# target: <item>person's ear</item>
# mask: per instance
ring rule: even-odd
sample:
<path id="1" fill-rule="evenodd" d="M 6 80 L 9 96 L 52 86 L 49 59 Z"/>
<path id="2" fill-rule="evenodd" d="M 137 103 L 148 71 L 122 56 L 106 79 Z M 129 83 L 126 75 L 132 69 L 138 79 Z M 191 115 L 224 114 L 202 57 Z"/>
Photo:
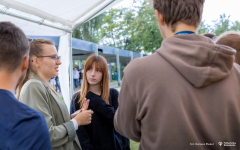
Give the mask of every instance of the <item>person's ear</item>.
<path id="1" fill-rule="evenodd" d="M 37 57 L 34 57 L 31 61 L 34 65 L 35 66 L 38 68 L 40 67 L 40 63 L 38 58 L 37 60 Z"/>
<path id="2" fill-rule="evenodd" d="M 163 17 L 164 16 L 160 13 L 162 12 L 160 12 L 156 9 L 155 8 L 155 13 L 158 21 L 160 25 L 164 25 L 165 23 Z"/>
<path id="3" fill-rule="evenodd" d="M 26 55 L 23 59 L 22 65 L 23 64 L 22 66 L 22 70 L 25 71 L 28 69 L 29 63 L 29 55 Z"/>

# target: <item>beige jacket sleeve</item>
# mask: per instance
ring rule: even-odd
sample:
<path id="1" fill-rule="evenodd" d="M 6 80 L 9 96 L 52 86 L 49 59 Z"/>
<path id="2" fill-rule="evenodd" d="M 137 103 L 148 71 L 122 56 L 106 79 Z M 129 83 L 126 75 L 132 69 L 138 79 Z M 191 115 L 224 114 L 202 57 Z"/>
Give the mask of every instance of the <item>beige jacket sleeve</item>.
<path id="1" fill-rule="evenodd" d="M 51 111 L 55 108 L 51 108 L 51 105 L 49 105 L 49 97 L 47 93 L 46 87 L 40 82 L 35 81 L 37 82 L 34 82 L 26 83 L 23 88 L 20 95 L 20 102 L 21 102 L 27 105 L 40 112 L 44 115 L 46 121 L 49 129 L 50 136 L 52 147 L 57 147 L 62 145 L 75 139 L 76 131 L 75 131 L 73 123 L 69 121 L 60 125 L 56 126 L 53 125 L 54 119 L 53 119 L 51 114 L 54 113 Z M 59 114 L 60 117 L 63 114 Z"/>
<path id="2" fill-rule="evenodd" d="M 117 131 L 122 135 L 126 137 L 135 141 L 139 142 L 141 137 L 140 125 L 140 121 L 137 118 L 137 106 L 136 99 L 134 99 L 127 83 L 128 83 L 127 80 L 126 75 L 128 74 L 125 74 L 123 80 L 121 89 L 118 101 L 119 103 L 118 109 L 117 110 L 115 114 L 114 121 L 114 126 Z"/>

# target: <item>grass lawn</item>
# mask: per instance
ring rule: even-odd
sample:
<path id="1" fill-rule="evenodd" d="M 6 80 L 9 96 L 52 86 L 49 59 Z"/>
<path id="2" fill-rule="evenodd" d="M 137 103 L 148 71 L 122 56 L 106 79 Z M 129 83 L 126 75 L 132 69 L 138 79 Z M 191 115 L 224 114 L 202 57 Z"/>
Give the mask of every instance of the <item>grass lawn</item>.
<path id="1" fill-rule="evenodd" d="M 130 149 L 133 150 L 138 150 L 139 146 L 140 143 L 130 140 Z"/>

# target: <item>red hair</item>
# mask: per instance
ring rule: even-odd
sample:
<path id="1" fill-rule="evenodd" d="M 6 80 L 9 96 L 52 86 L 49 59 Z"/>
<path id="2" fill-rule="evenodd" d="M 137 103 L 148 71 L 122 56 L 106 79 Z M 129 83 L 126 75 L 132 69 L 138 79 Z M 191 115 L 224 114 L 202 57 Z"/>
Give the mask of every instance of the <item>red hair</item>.
<path id="1" fill-rule="evenodd" d="M 80 97 L 79 101 L 81 108 L 83 104 L 83 103 L 87 93 L 88 93 L 89 89 L 89 83 L 88 83 L 86 74 L 87 70 L 91 69 L 94 63 L 96 68 L 100 68 L 100 69 L 103 74 L 101 83 L 102 87 L 101 92 L 101 97 L 108 105 L 109 103 L 109 80 L 108 65 L 106 59 L 102 56 L 93 54 L 91 55 L 90 55 L 86 61 L 86 63 L 84 67 L 84 71 L 82 87 L 80 93 Z"/>

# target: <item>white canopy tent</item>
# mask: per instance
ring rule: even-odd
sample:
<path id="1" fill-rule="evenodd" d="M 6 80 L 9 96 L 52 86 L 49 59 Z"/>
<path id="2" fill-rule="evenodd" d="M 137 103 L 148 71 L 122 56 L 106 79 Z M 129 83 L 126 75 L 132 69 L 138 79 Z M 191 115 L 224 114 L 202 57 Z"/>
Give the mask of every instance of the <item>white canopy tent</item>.
<path id="1" fill-rule="evenodd" d="M 10 21 L 15 24 L 19 27 L 24 31 L 26 35 L 35 35 L 37 36 L 42 35 L 57 36 L 61 36 L 60 41 L 58 54 L 62 57 L 62 64 L 59 69 L 59 77 L 61 86 L 65 89 L 61 91 L 65 102 L 69 110 L 70 100 L 73 93 L 72 62 L 72 32 L 79 26 L 93 18 L 122 1 L 123 0 L 72 0 L 68 1 L 64 0 L 0 0 L 0 21 Z M 70 85 L 69 82 L 68 77 L 70 77 Z M 70 92 L 68 91 L 70 86 Z"/>

